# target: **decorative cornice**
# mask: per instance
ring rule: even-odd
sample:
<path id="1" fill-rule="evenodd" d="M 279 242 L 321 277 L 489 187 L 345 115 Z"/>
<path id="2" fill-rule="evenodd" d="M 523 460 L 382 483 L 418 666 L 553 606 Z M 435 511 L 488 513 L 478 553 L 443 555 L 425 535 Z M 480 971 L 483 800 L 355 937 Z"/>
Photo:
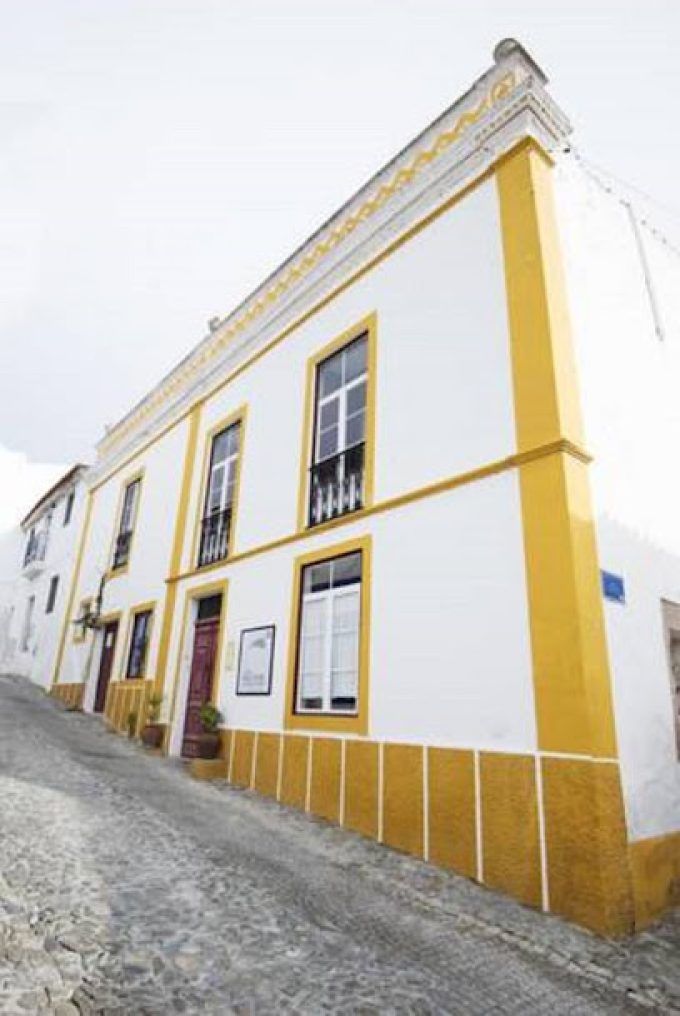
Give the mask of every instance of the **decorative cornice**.
<path id="1" fill-rule="evenodd" d="M 475 151 L 488 149 L 491 136 L 510 130 L 517 140 L 517 116 L 528 113 L 538 123 L 537 131 L 525 122 L 520 129 L 525 135 L 538 134 L 541 144 L 553 144 L 569 132 L 569 123 L 544 90 L 545 77 L 521 46 L 511 41 L 496 48 L 497 65 L 480 78 L 472 88 L 366 185 L 258 289 L 187 356 L 151 393 L 104 436 L 98 446 L 100 468 L 129 449 L 137 436 L 167 419 L 167 410 L 201 386 L 207 374 L 222 369 L 224 356 L 243 338 L 243 345 L 251 348 L 259 332 L 291 305 L 307 299 L 305 285 L 314 290 L 321 271 L 332 271 L 373 233 L 385 225 L 387 215 L 403 212 L 429 187 L 440 164 L 445 168 L 436 175 L 443 177 L 454 167 L 471 164 Z"/>

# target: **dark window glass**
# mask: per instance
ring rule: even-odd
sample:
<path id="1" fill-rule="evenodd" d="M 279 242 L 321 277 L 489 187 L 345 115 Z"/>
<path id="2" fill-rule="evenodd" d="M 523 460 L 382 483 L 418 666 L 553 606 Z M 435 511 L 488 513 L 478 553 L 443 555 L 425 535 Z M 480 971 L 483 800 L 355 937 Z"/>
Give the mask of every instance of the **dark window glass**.
<path id="1" fill-rule="evenodd" d="M 332 584 L 333 588 L 361 581 L 361 553 L 357 552 L 352 554 L 338 558 L 333 561 L 333 575 Z"/>
<path id="2" fill-rule="evenodd" d="M 75 497 L 75 491 L 71 491 L 68 496 L 66 500 L 65 511 L 63 525 L 65 526 L 69 524 L 71 520 Z"/>
<path id="3" fill-rule="evenodd" d="M 241 423 L 238 421 L 216 435 L 212 442 L 203 519 L 202 518 L 199 550 L 199 566 L 211 564 L 228 556 L 238 469 Z"/>
<path id="4" fill-rule="evenodd" d="M 200 599 L 199 602 L 197 616 L 197 621 L 205 621 L 219 616 L 221 611 L 221 594 Z"/>
<path id="5" fill-rule="evenodd" d="M 58 587 L 59 577 L 56 575 L 51 577 L 46 607 L 46 613 L 51 613 L 54 608 Z"/>
<path id="6" fill-rule="evenodd" d="M 135 614 L 131 639 L 127 673 L 127 678 L 138 678 L 143 677 L 146 657 L 151 616 L 151 611 L 144 611 Z"/>

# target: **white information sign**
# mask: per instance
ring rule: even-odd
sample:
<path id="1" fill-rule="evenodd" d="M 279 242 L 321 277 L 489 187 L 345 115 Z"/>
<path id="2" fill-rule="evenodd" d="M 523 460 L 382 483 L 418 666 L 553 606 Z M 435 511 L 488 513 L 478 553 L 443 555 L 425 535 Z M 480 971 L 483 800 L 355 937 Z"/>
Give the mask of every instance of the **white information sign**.
<path id="1" fill-rule="evenodd" d="M 273 625 L 243 630 L 241 634 L 239 663 L 236 689 L 237 695 L 269 695 L 271 691 L 271 685 L 275 629 Z"/>

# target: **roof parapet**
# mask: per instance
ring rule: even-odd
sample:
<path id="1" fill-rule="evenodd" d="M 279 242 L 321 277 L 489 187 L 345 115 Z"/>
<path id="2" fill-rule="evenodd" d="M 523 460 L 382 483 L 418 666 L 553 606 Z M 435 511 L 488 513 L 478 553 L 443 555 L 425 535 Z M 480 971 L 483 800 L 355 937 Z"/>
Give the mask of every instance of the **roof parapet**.
<path id="1" fill-rule="evenodd" d="M 118 423 L 108 429 L 97 445 L 98 461 L 95 471 L 100 472 L 133 450 L 150 431 L 165 425 L 186 406 L 187 399 L 199 397 L 206 392 L 209 379 L 229 371 L 256 346 L 266 345 L 273 329 L 284 329 L 312 292 L 316 294 L 350 266 L 354 268 L 363 255 L 364 261 L 398 221 L 403 224 L 424 208 L 423 194 L 455 190 L 467 173 L 469 177 L 524 137 L 532 137 L 548 151 L 561 147 L 572 129 L 566 117 L 545 89 L 548 77 L 517 39 L 502 39 L 493 50 L 494 63 L 472 86 L 364 185 L 259 286 L 226 317 L 211 320 L 208 334 L 138 403 Z"/>

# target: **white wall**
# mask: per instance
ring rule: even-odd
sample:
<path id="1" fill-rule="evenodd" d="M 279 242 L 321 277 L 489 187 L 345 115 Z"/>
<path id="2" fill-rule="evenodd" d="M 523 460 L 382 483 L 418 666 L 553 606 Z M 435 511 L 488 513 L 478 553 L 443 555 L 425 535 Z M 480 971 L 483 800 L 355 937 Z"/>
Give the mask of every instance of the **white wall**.
<path id="1" fill-rule="evenodd" d="M 295 557 L 310 550 L 327 548 L 331 556 L 334 545 L 368 533 L 372 534 L 371 633 L 369 736 L 379 739 L 528 752 L 536 748 L 535 720 L 519 492 L 516 474 L 507 473 L 355 523 L 227 566 L 217 574 L 228 577 L 227 620 L 219 674 L 219 705 L 230 727 L 280 731 L 284 721 L 291 599 Z M 276 627 L 272 693 L 269 697 L 236 696 L 236 673 L 241 630 L 271 624 Z M 179 751 L 192 646 L 192 619 L 189 613 L 178 687 L 174 749 Z M 196 576 L 179 584 L 177 622 L 169 657 L 176 661 L 186 593 L 200 581 Z M 175 667 L 168 674 L 168 704 L 172 699 Z"/>
<path id="2" fill-rule="evenodd" d="M 0 535 L 0 673 L 13 672 L 17 645 L 17 622 L 15 616 L 20 606 L 19 591 L 25 538 L 20 526 L 16 527 Z"/>
<path id="3" fill-rule="evenodd" d="M 156 601 L 151 642 L 147 659 L 147 673 L 152 674 L 156 665 L 162 606 L 168 573 L 188 430 L 188 423 L 184 420 L 95 491 L 89 533 L 73 604 L 73 614 L 77 614 L 82 599 L 97 596 L 101 575 L 110 569 L 123 488 L 128 479 L 144 469 L 128 569 L 105 583 L 102 614 L 122 612 L 118 633 L 112 679 L 121 677 L 132 609 L 138 604 Z M 88 633 L 85 643 L 73 642 L 73 630 L 70 626 L 59 680 L 64 683 L 89 680 L 84 706 L 89 707 L 94 697 L 99 651 L 90 652 L 93 637 L 101 641 L 100 637 Z"/>
<path id="4" fill-rule="evenodd" d="M 168 659 L 165 711 L 170 709 L 177 674 L 179 680 L 173 750 L 179 749 L 192 644 L 191 624 L 184 642 L 184 661 L 177 661 L 187 590 L 203 582 L 229 578 L 226 631 L 220 677 L 220 704 L 229 725 L 268 730 L 282 729 L 294 560 L 297 555 L 369 533 L 373 538 L 370 712 L 370 735 L 376 738 L 524 751 L 535 749 L 536 741 L 520 506 L 516 475 L 508 473 L 374 516 L 180 581 Z M 195 524 L 201 513 L 201 474 L 209 429 L 246 402 L 248 407 L 235 544 L 236 554 L 296 532 L 307 359 L 373 311 L 377 314 L 375 503 L 500 459 L 515 451 L 511 372 L 497 197 L 494 182 L 485 183 L 342 293 L 204 405 L 190 499 L 182 570 L 193 570 Z M 76 601 L 95 593 L 100 572 L 107 567 L 122 483 L 143 465 L 145 472 L 128 573 L 107 583 L 103 612 L 125 611 L 113 677 L 123 672 L 121 641 L 126 635 L 130 607 L 144 600 L 163 599 L 187 432 L 186 420 L 97 490 L 90 534 Z M 275 670 L 271 697 L 236 697 L 235 682 L 241 629 L 263 624 L 276 624 Z M 84 649 L 70 643 L 61 680 L 82 680 Z M 148 674 L 154 671 L 160 629 L 160 608 L 153 631 Z M 93 698 L 93 679 L 85 703 Z"/>
<path id="5" fill-rule="evenodd" d="M 591 472 L 597 520 L 601 567 L 625 578 L 626 605 L 606 602 L 605 612 L 613 677 L 617 727 L 629 830 L 632 839 L 655 836 L 680 828 L 680 764 L 677 759 L 668 665 L 664 646 L 661 599 L 680 603 L 680 471 L 677 467 L 680 431 L 680 257 L 643 226 L 641 231 L 663 324 L 664 340 L 657 336 L 639 253 L 626 207 L 616 196 L 608 194 L 567 158 L 558 170 L 558 205 L 574 335 L 579 366 L 587 445 L 595 457 Z"/>
<path id="6" fill-rule="evenodd" d="M 242 479 L 234 550 L 239 552 L 293 532 L 296 522 L 307 359 L 370 313 L 377 311 L 377 421 L 375 443 L 375 501 L 380 501 L 509 455 L 515 450 L 511 375 L 497 197 L 493 180 L 482 185 L 321 310 L 205 405 L 199 445 L 201 463 L 206 433 L 217 422 L 246 402 L 249 408 L 242 464 Z M 190 508 L 191 530 L 199 512 L 200 470 L 195 471 Z M 186 541 L 183 568 L 192 568 L 193 541 Z"/>
<path id="7" fill-rule="evenodd" d="M 11 592 L 4 614 L 11 614 L 11 623 L 6 627 L 4 652 L 0 645 L 0 668 L 29 678 L 44 687 L 48 687 L 52 680 L 57 647 L 60 636 L 84 512 L 85 484 L 80 478 L 75 485 L 76 494 L 69 524 L 64 526 L 66 501 L 71 485 L 57 492 L 53 500 L 54 507 L 44 561 L 39 572 L 29 579 L 22 564 L 29 534 L 17 526 L 11 539 L 11 556 L 6 554 L 0 567 Z M 23 650 L 22 641 L 28 599 L 33 596 L 35 601 L 27 649 Z M 58 576 L 57 594 L 52 611 L 48 614 L 46 608 L 52 576 Z M 36 529 L 43 524 L 39 519 Z"/>
<path id="8" fill-rule="evenodd" d="M 292 583 L 295 555 L 366 533 L 373 534 L 370 735 L 377 738 L 513 750 L 534 750 L 536 742 L 520 507 L 516 476 L 506 474 L 357 523 L 209 573 L 210 579 L 229 576 L 226 643 L 220 683 L 220 704 L 229 725 L 262 730 L 282 729 Z M 295 531 L 307 359 L 373 310 L 377 313 L 377 403 L 375 503 L 510 455 L 516 449 L 503 270 L 495 183 L 485 183 L 342 294 L 206 404 L 203 416 L 199 458 L 202 463 L 204 437 L 212 426 L 244 403 L 249 404 L 234 551 L 242 552 Z M 276 624 L 276 650 L 272 697 L 236 697 L 235 685 L 240 633 L 244 627 Z M 191 618 L 179 671 L 174 750 L 179 750 L 192 643 Z M 201 579 L 197 575 L 179 585 L 177 619 L 168 657 L 176 663 L 185 591 Z M 195 471 L 189 516 L 191 537 L 199 510 L 200 474 Z M 192 568 L 192 539 L 185 548 L 183 569 Z"/>

